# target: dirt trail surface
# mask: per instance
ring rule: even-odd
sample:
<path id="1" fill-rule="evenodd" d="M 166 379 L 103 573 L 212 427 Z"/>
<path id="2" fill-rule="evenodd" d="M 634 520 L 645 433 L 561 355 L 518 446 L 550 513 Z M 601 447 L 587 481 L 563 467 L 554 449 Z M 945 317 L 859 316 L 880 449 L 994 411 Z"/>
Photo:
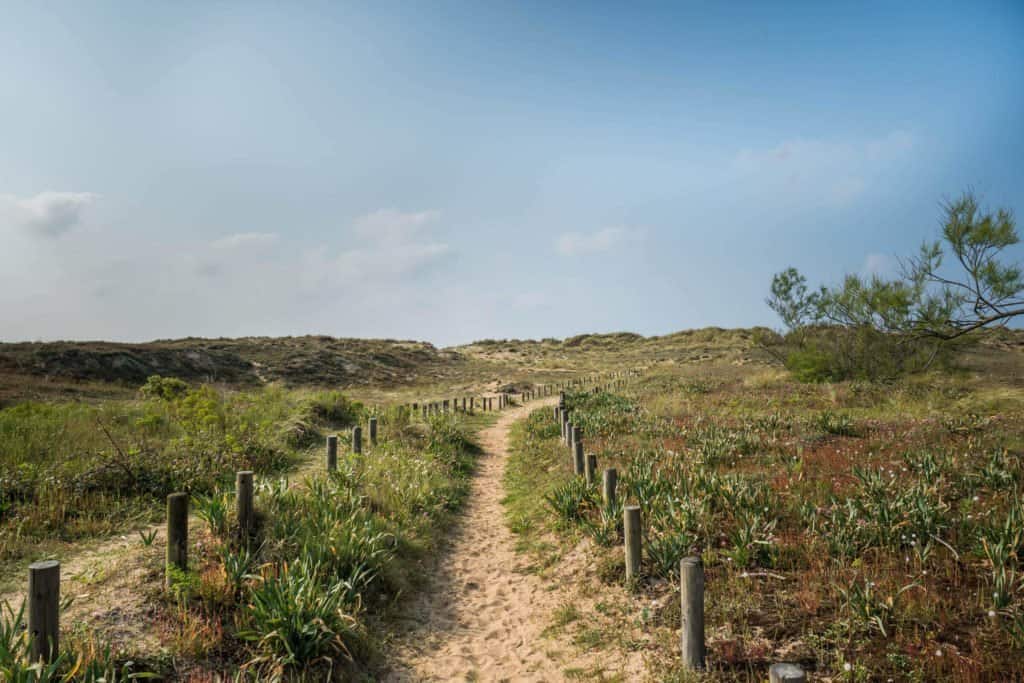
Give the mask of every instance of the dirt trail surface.
<path id="1" fill-rule="evenodd" d="M 541 404 L 534 403 L 505 412 L 496 423 L 479 434 L 483 452 L 464 515 L 427 586 L 412 603 L 410 617 L 416 624 L 400 645 L 395 669 L 384 680 L 394 682 L 429 681 L 564 681 L 565 669 L 573 666 L 571 647 L 541 633 L 551 622 L 551 610 L 560 604 L 559 588 L 527 572 L 528 560 L 516 554 L 514 537 L 507 527 L 501 500 L 505 496 L 502 481 L 507 455 L 509 427 Z"/>

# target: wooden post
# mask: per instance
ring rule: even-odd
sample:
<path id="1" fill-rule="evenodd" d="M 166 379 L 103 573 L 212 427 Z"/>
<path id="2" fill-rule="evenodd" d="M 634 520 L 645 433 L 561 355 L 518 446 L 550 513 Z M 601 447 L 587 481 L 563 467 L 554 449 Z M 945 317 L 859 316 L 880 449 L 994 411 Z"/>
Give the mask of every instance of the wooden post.
<path id="1" fill-rule="evenodd" d="M 33 664 L 41 659 L 47 663 L 53 662 L 59 656 L 60 565 L 58 561 L 49 560 L 30 564 L 29 571 L 28 631 L 30 640 L 30 657 Z"/>
<path id="2" fill-rule="evenodd" d="M 585 468 L 584 446 L 582 440 L 573 442 L 574 468 L 576 475 L 583 476 Z"/>
<path id="3" fill-rule="evenodd" d="M 449 400 L 445 399 L 444 401 L 443 399 L 443 412 L 448 414 L 449 410 Z"/>
<path id="4" fill-rule="evenodd" d="M 639 506 L 626 506 L 624 510 L 624 540 L 626 567 L 626 577 L 628 581 L 639 577 L 641 564 L 641 514 Z"/>
<path id="5" fill-rule="evenodd" d="M 586 454 L 585 469 L 585 478 L 588 486 L 593 486 L 595 482 L 595 474 L 597 467 L 597 457 L 595 453 Z"/>
<path id="6" fill-rule="evenodd" d="M 245 542 L 250 538 L 254 529 L 254 475 L 252 471 L 239 471 L 236 475 L 236 492 L 237 514 L 240 536 Z"/>
<path id="7" fill-rule="evenodd" d="M 603 475 L 603 489 L 602 491 L 604 504 L 609 507 L 613 507 L 616 503 L 617 471 L 615 468 L 609 468 L 604 470 Z"/>
<path id="8" fill-rule="evenodd" d="M 806 683 L 807 679 L 806 674 L 800 666 L 788 663 L 776 663 L 771 666 L 769 670 L 769 677 L 770 683 Z"/>
<path id="9" fill-rule="evenodd" d="M 582 442 L 582 428 L 578 426 L 573 426 L 571 434 L 571 444 L 574 444 L 578 442 Z M 582 474 L 582 469 L 580 473 Z"/>
<path id="10" fill-rule="evenodd" d="M 171 567 L 183 571 L 187 570 L 189 494 L 182 492 L 170 494 L 167 498 L 167 534 L 165 580 L 165 585 L 169 587 L 171 583 Z"/>
<path id="11" fill-rule="evenodd" d="M 465 413 L 467 412 L 467 401 L 466 397 L 462 397 L 461 402 L 462 412 Z"/>
<path id="12" fill-rule="evenodd" d="M 378 422 L 377 417 L 371 417 L 369 420 L 369 438 L 371 446 L 376 446 L 377 442 Z"/>
<path id="13" fill-rule="evenodd" d="M 559 416 L 559 410 L 558 406 L 553 406 L 553 416 L 555 420 L 558 420 Z"/>
<path id="14" fill-rule="evenodd" d="M 352 432 L 352 452 L 355 454 L 362 454 L 362 431 L 359 425 L 353 427 Z"/>
<path id="15" fill-rule="evenodd" d="M 428 409 L 426 404 L 425 403 L 422 407 L 422 420 L 426 420 L 428 416 Z"/>
<path id="16" fill-rule="evenodd" d="M 681 618 L 681 653 L 683 666 L 688 669 L 699 670 L 704 669 L 705 649 L 704 617 L 704 573 L 701 557 L 685 557 L 680 562 Z"/>
<path id="17" fill-rule="evenodd" d="M 337 469 L 337 451 L 338 437 L 335 433 L 334 435 L 328 435 L 326 440 L 327 448 L 327 469 L 330 473 Z"/>

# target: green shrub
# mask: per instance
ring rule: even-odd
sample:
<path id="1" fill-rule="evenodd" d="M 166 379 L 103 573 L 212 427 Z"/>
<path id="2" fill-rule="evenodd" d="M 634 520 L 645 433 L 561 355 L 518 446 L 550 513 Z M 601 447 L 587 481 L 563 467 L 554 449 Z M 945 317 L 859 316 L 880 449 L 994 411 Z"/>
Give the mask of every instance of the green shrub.
<path id="1" fill-rule="evenodd" d="M 140 393 L 143 397 L 157 399 L 165 401 L 172 401 L 177 399 L 184 395 L 189 389 L 189 385 L 181 379 L 170 377 L 163 377 L 159 375 L 153 375 L 148 378 L 146 383 L 140 389 Z"/>
<path id="2" fill-rule="evenodd" d="M 351 645 L 361 636 L 357 616 L 359 609 L 357 589 L 347 581 L 331 577 L 318 565 L 300 560 L 286 565 L 262 578 L 250 594 L 245 616 L 246 626 L 238 633 L 239 637 L 252 644 L 253 655 L 247 664 L 277 676 L 289 670 L 319 664 L 330 664 L 335 657 L 351 658 Z"/>

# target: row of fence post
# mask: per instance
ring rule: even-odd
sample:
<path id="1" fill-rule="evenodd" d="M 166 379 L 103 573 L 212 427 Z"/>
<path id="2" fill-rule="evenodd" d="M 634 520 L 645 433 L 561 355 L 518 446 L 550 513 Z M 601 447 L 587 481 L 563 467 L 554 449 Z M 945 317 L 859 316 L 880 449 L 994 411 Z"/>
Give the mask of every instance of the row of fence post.
<path id="1" fill-rule="evenodd" d="M 27 615 L 28 619 L 29 653 L 33 661 L 53 662 L 59 656 L 60 561 L 49 560 L 30 564 L 29 571 Z M 174 572 L 187 572 L 189 540 L 189 493 L 176 491 L 166 497 L 166 532 L 165 585 L 170 586 L 174 579 Z M 248 470 L 236 472 L 236 511 L 239 533 L 243 542 L 249 542 L 255 529 L 254 492 L 254 473 Z M 424 418 L 431 411 L 459 411 L 472 414 L 478 402 L 482 410 L 493 411 L 495 397 L 462 397 L 429 404 L 412 403 L 408 406 L 414 416 L 421 407 Z M 554 384 L 542 385 L 519 394 L 522 403 L 549 396 L 556 390 L 580 386 L 597 378 L 587 377 Z M 327 470 L 337 470 L 338 434 L 327 435 Z M 353 454 L 362 454 L 362 426 L 354 426 L 350 435 Z M 605 497 L 614 501 L 615 489 L 614 470 L 605 471 Z M 368 422 L 369 443 L 374 447 L 378 441 L 378 418 L 372 415 Z M 581 469 L 591 482 L 596 468 L 596 456 L 590 454 Z M 512 404 L 511 395 L 503 392 L 497 395 L 499 410 Z M 564 391 L 559 406 L 564 409 Z"/>
<path id="2" fill-rule="evenodd" d="M 683 666 L 692 670 L 704 670 L 706 655 L 704 609 L 704 571 L 701 557 L 682 557 L 679 568 L 680 582 L 680 653 Z M 570 421 L 571 411 L 566 404 L 564 391 L 553 411 L 553 417 L 560 422 L 563 442 L 569 446 L 572 457 L 572 468 L 577 476 L 584 476 L 589 487 L 595 484 L 594 478 L 597 467 L 597 455 L 593 453 L 584 455 L 583 429 Z M 626 582 L 639 579 L 641 572 L 642 548 L 642 527 L 641 508 L 636 505 L 626 505 L 623 510 L 623 539 Z M 770 667 L 769 675 L 771 683 L 805 683 L 807 679 L 803 669 L 795 664 L 779 663 Z M 618 477 L 616 468 L 606 468 L 602 474 L 602 499 L 607 507 L 614 507 L 616 503 Z M 622 386 L 623 379 L 616 378 L 612 386 Z"/>

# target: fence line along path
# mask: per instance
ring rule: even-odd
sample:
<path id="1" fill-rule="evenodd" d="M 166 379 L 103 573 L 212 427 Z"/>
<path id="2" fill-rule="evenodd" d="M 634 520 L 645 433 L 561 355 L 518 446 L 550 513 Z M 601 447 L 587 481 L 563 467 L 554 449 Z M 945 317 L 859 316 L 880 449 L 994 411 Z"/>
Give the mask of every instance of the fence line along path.
<path id="1" fill-rule="evenodd" d="M 482 450 L 469 500 L 429 582 L 408 608 L 412 625 L 399 644 L 397 665 L 385 680 L 394 682 L 474 680 L 563 681 L 565 669 L 573 666 L 574 647 L 541 634 L 551 622 L 551 609 L 561 601 L 548 582 L 524 571 L 529 560 L 516 554 L 514 537 L 508 529 L 501 500 L 505 496 L 502 481 L 507 455 L 509 426 L 543 403 L 539 401 L 505 412 L 496 424 L 480 432 Z M 551 397 L 543 402 L 551 404 L 558 399 Z"/>

